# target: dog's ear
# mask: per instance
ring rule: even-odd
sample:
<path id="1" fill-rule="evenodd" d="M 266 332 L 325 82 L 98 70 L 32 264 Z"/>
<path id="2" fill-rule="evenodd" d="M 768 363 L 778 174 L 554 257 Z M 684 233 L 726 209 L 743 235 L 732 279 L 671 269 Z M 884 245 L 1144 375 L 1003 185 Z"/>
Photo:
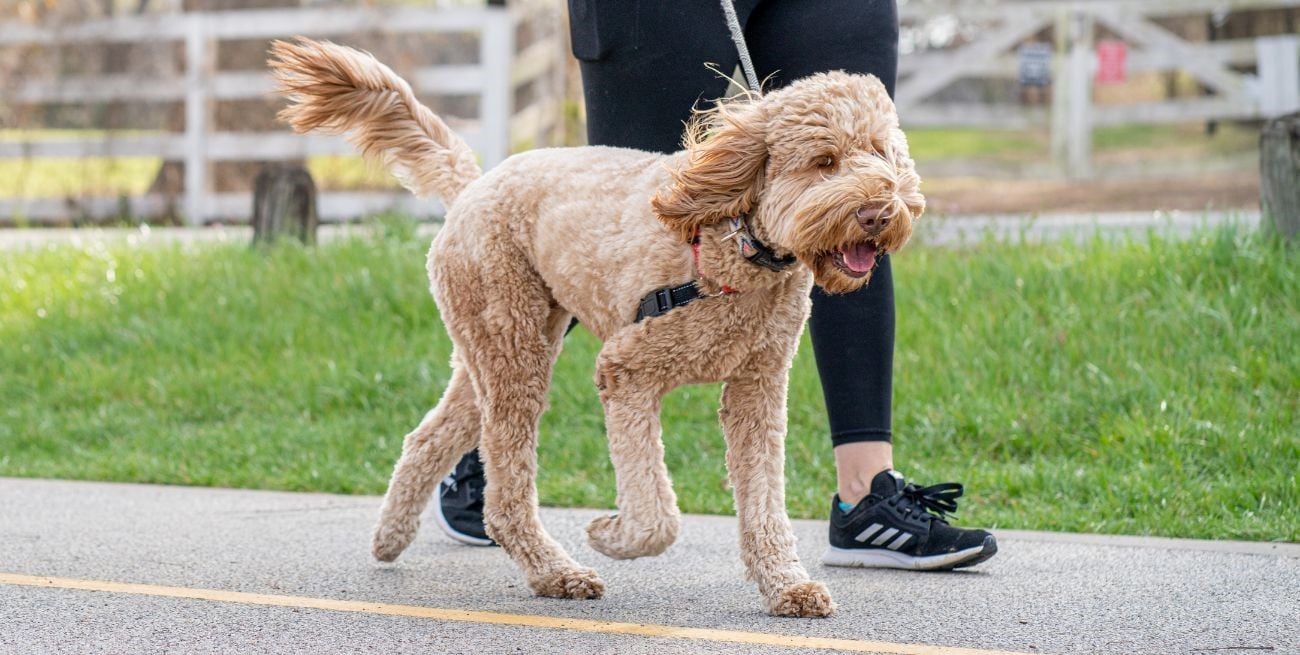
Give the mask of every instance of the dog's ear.
<path id="1" fill-rule="evenodd" d="M 724 103 L 713 110 L 698 115 L 688 128 L 685 146 L 687 153 L 684 165 L 670 171 L 673 183 L 658 192 L 652 200 L 652 207 L 663 222 L 688 241 L 701 226 L 747 213 L 757 201 L 767 157 L 765 137 L 765 123 L 760 106 L 755 103 L 730 106 Z"/>

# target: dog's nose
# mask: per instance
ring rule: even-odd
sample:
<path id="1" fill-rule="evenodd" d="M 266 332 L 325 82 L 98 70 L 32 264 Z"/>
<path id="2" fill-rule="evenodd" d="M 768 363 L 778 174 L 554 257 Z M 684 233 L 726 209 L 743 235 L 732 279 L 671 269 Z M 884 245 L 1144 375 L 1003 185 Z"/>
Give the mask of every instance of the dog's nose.
<path id="1" fill-rule="evenodd" d="M 858 208 L 855 213 L 855 217 L 860 226 L 866 231 L 873 236 L 880 233 L 889 225 L 890 217 L 886 207 L 865 205 Z"/>

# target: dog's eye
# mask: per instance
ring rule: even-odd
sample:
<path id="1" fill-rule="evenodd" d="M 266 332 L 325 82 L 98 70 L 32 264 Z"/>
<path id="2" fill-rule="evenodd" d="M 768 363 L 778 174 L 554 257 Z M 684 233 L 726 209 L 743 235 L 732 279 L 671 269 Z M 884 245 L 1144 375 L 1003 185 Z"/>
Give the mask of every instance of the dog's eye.
<path id="1" fill-rule="evenodd" d="M 832 168 L 836 165 L 836 161 L 834 157 L 830 155 L 825 155 L 815 159 L 815 165 L 821 169 L 828 169 Z"/>

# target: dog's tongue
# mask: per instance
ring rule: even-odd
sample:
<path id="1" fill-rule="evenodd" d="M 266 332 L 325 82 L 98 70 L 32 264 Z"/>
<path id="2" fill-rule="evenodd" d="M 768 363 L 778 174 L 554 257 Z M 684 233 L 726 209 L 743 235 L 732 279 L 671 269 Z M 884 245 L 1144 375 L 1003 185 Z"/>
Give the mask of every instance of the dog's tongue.
<path id="1" fill-rule="evenodd" d="M 872 244 L 859 244 L 851 248 L 842 251 L 844 261 L 848 268 L 857 273 L 864 273 L 872 270 L 876 262 L 877 248 Z"/>

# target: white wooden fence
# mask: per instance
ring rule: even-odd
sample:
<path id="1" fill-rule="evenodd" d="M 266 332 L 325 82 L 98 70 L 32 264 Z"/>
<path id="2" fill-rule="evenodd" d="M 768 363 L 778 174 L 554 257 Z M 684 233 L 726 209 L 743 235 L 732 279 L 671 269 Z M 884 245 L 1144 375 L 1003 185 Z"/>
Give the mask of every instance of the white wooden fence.
<path id="1" fill-rule="evenodd" d="M 213 129 L 214 103 L 264 97 L 272 87 L 264 72 L 219 71 L 214 62 L 223 40 L 284 38 L 302 34 L 347 42 L 349 34 L 471 33 L 478 36 L 475 63 L 422 68 L 409 75 L 418 93 L 477 95 L 480 109 L 476 119 L 452 123 L 490 166 L 504 158 L 515 142 L 546 146 L 562 118 L 566 45 L 558 1 L 475 7 L 304 8 L 203 13 L 165 13 L 59 25 L 0 24 L 0 48 L 151 41 L 185 44 L 184 74 L 148 77 L 132 74 L 73 76 L 27 81 L 5 90 L 0 101 L 30 105 L 122 101 L 181 102 L 185 109 L 185 132 L 125 132 L 60 140 L 0 140 L 0 159 L 151 156 L 186 163 L 181 213 L 190 224 L 247 217 L 252 203 L 247 192 L 213 192 L 212 171 L 217 162 L 294 160 L 316 155 L 350 154 L 353 150 L 338 138 L 297 136 L 287 132 L 224 132 Z M 1223 41 L 1188 41 L 1155 22 L 1163 16 L 1300 6 L 1300 0 L 912 0 L 899 4 L 905 26 L 948 18 L 979 27 L 956 47 L 908 53 L 901 58 L 897 98 L 906 126 L 973 126 L 1017 128 L 1033 125 L 1051 125 L 1053 152 L 1062 169 L 1076 175 L 1088 175 L 1093 127 L 1118 124 L 1264 118 L 1300 107 L 1300 37 L 1295 35 Z M 1209 95 L 1127 105 L 1097 104 L 1093 102 L 1094 46 L 1099 27 L 1129 43 L 1128 73 L 1183 70 L 1209 89 Z M 966 78 L 1015 79 L 1019 73 L 1015 47 L 1050 28 L 1054 32 L 1051 109 L 1017 104 L 939 100 L 944 89 Z M 0 199 L 0 220 L 18 217 L 34 223 L 66 221 L 70 216 L 157 215 L 172 201 L 158 193 L 129 198 L 100 197 Z M 392 208 L 424 215 L 439 211 L 400 192 L 325 192 L 319 207 L 324 220 L 343 220 Z M 515 39 L 522 21 L 547 21 L 554 29 L 520 48 Z M 516 90 L 529 83 L 538 90 L 531 105 L 516 109 Z"/>
<path id="2" fill-rule="evenodd" d="M 558 27 L 520 50 L 516 45 L 517 29 L 522 20 L 548 21 L 558 26 L 561 16 L 557 9 L 534 3 L 510 8 L 491 6 L 437 9 L 424 7 L 308 8 L 144 15 L 53 26 L 0 23 L 0 46 L 168 41 L 185 43 L 184 77 L 166 78 L 133 75 L 69 76 L 23 83 L 6 95 L 11 102 L 26 104 L 126 101 L 176 101 L 184 103 L 184 133 L 127 133 L 61 140 L 0 141 L 0 159 L 15 158 L 152 156 L 185 162 L 183 217 L 188 224 L 248 217 L 252 206 L 249 192 L 213 193 L 211 168 L 214 162 L 295 160 L 315 155 L 353 154 L 354 149 L 338 137 L 299 136 L 287 131 L 256 133 L 214 131 L 212 110 L 215 102 L 265 97 L 274 87 L 266 73 L 217 71 L 215 52 L 225 40 L 285 38 L 301 35 L 329 38 L 345 43 L 349 34 L 477 33 L 477 62 L 469 65 L 445 65 L 416 69 L 410 80 L 417 93 L 474 95 L 479 98 L 479 116 L 471 121 L 448 121 L 480 155 L 486 168 L 508 156 L 512 138 L 545 145 L 561 120 L 565 44 Z M 43 198 L 0 201 L 0 217 L 18 216 L 33 223 L 67 220 L 69 214 L 95 217 L 115 215 L 125 209 L 135 216 L 158 215 L 167 199 L 154 194 L 131 198 Z M 322 220 L 343 220 L 393 208 L 423 215 L 439 211 L 435 205 L 419 203 L 406 192 L 322 192 L 319 205 Z M 515 111 L 515 89 L 535 81 L 534 103 Z"/>
<path id="3" fill-rule="evenodd" d="M 958 47 L 904 55 L 900 61 L 900 81 L 895 95 L 906 126 L 973 126 L 1015 128 L 1051 122 L 1054 157 L 1076 177 L 1089 174 L 1092 128 L 1106 125 L 1265 118 L 1300 109 L 1300 36 L 1290 35 L 1219 41 L 1188 41 L 1154 21 L 1160 17 L 1300 6 L 1298 0 L 987 0 L 914 0 L 900 6 L 900 17 L 906 26 L 942 19 L 979 27 Z M 1210 95 L 1145 103 L 1096 105 L 1093 101 L 1093 80 L 1098 65 L 1094 50 L 1098 25 L 1119 37 L 1129 46 L 1126 69 L 1130 73 L 1184 70 L 1210 91 Z M 934 95 L 963 78 L 1017 78 L 1019 65 L 1014 48 L 1048 28 L 1054 33 L 1053 79 L 1050 111 L 1016 104 L 936 102 Z M 1239 69 L 1253 68 L 1256 73 L 1239 73 Z"/>

